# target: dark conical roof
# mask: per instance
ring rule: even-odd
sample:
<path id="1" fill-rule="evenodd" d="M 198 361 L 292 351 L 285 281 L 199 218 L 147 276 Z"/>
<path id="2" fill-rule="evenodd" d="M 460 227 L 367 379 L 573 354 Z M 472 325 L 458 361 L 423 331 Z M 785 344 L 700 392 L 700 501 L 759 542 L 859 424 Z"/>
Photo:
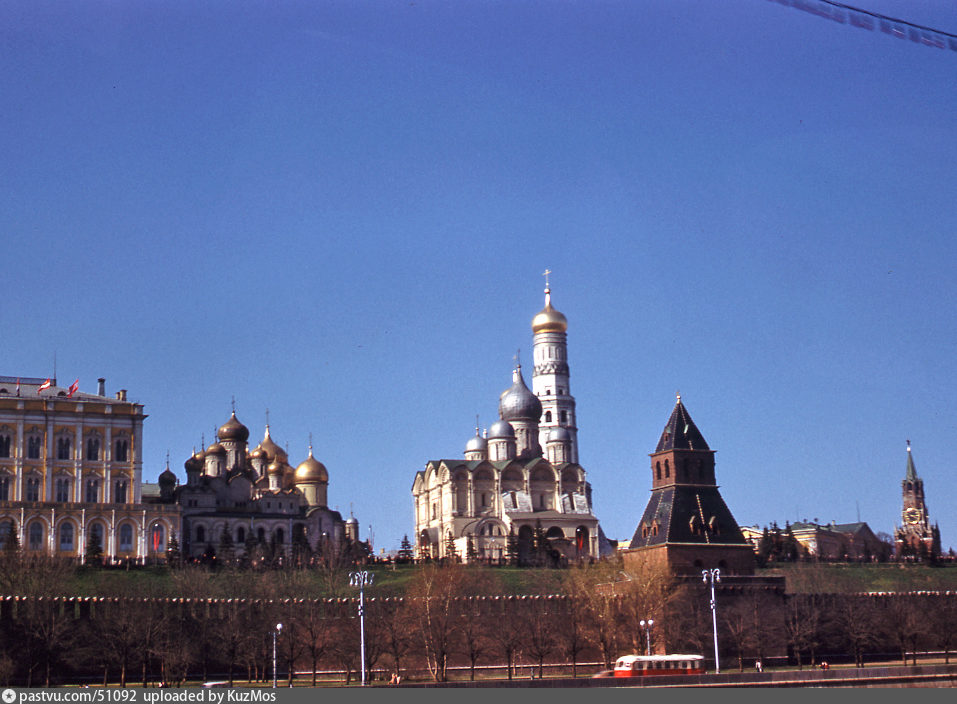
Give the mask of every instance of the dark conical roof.
<path id="1" fill-rule="evenodd" d="M 710 451 L 709 447 L 684 406 L 679 395 L 675 406 L 656 447 L 656 452 L 677 449 Z"/>

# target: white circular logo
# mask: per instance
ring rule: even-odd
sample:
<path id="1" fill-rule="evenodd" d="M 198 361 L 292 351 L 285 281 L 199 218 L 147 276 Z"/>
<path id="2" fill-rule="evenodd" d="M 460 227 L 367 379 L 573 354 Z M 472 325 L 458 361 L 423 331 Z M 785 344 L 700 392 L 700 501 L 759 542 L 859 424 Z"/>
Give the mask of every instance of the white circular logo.
<path id="1" fill-rule="evenodd" d="M 9 688 L 3 690 L 2 695 L 2 699 L 5 704 L 12 704 L 16 699 L 16 694 L 14 690 Z"/>

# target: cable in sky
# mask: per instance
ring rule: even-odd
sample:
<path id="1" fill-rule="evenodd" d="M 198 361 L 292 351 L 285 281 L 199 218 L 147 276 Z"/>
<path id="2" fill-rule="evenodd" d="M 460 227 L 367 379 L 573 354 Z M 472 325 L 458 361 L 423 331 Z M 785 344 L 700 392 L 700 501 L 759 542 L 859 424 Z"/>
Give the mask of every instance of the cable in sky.
<path id="1" fill-rule="evenodd" d="M 862 9 L 831 0 L 770 0 L 779 4 L 792 7 L 843 24 L 849 24 L 856 27 L 873 31 L 878 28 L 884 33 L 902 39 L 909 39 L 916 43 L 936 48 L 957 51 L 957 35 Z"/>

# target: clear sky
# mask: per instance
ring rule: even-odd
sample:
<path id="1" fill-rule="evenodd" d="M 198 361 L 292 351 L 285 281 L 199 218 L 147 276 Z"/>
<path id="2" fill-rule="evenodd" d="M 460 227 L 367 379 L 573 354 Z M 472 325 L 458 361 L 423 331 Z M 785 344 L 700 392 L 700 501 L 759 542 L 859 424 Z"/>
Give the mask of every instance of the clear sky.
<path id="1" fill-rule="evenodd" d="M 530 383 L 531 318 L 543 305 L 543 270 L 550 268 L 554 305 L 568 317 L 571 390 L 578 403 L 580 458 L 592 485 L 595 511 L 610 538 L 631 538 L 650 492 L 649 459 L 678 392 L 716 455 L 721 491 L 739 524 L 862 520 L 887 533 L 899 522 L 907 438 L 945 547 L 957 546 L 955 262 L 957 258 L 957 53 L 836 22 L 769 0 L 714 2 L 610 0 L 497 1 L 9 2 L 0 3 L 0 214 L 6 272 L 0 281 L 0 374 L 47 377 L 56 354 L 58 382 L 95 393 L 97 376 L 145 406 L 144 478 L 154 482 L 170 452 L 172 469 L 184 480 L 183 461 L 229 417 L 231 402 L 257 442 L 267 422 L 295 465 L 306 457 L 309 435 L 330 476 L 329 505 L 360 520 L 362 535 L 388 551 L 413 532 L 412 481 L 430 458 L 461 457 L 478 413 L 482 427 L 492 424 L 518 348 Z M 864 8 L 957 34 L 956 6 L 934 0 L 859 0 Z"/>

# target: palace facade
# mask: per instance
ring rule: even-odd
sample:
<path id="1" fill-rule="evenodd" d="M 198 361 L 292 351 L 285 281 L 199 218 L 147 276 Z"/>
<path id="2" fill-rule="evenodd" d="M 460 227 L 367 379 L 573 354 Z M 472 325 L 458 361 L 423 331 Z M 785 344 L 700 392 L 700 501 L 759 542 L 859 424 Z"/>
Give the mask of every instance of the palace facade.
<path id="1" fill-rule="evenodd" d="M 97 394 L 79 392 L 75 383 L 71 388 L 58 387 L 55 379 L 0 377 L 0 546 L 10 546 L 12 541 L 27 553 L 72 557 L 83 561 L 87 553 L 98 554 L 108 561 L 164 559 L 169 537 L 180 530 L 180 508 L 176 506 L 142 503 L 142 435 L 145 416 L 142 405 L 128 400 L 126 389 L 107 397 L 104 379 L 99 379 Z"/>

